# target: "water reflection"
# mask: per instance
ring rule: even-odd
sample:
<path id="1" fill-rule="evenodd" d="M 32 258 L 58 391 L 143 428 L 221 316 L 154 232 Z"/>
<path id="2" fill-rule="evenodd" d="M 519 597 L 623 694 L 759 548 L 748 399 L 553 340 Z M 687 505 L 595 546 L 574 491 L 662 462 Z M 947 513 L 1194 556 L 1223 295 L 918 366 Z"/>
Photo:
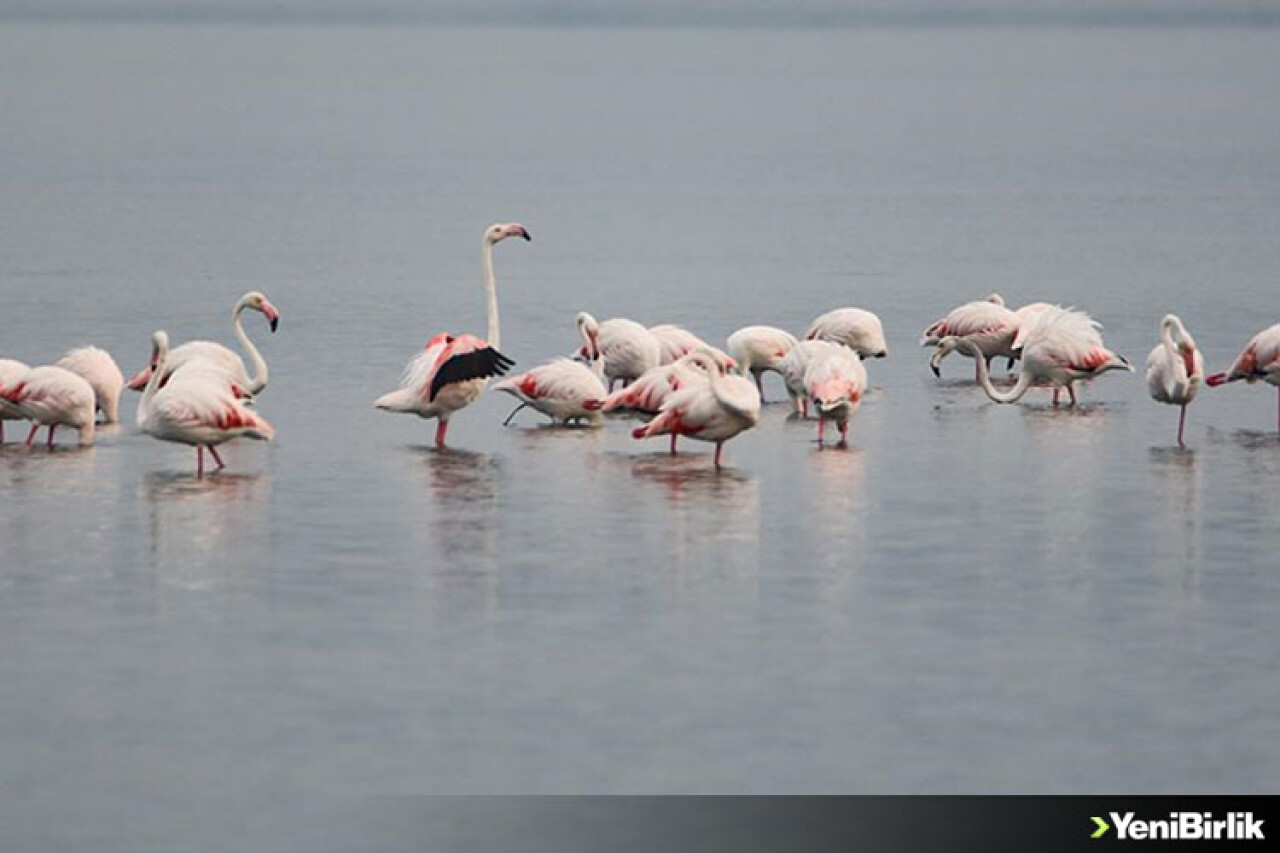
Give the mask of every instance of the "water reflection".
<path id="1" fill-rule="evenodd" d="M 1183 568 L 1182 581 L 1185 588 L 1192 588 L 1197 582 L 1197 568 L 1202 558 L 1202 518 L 1198 472 L 1199 456 L 1192 449 L 1152 447 L 1149 453 L 1154 478 L 1155 508 L 1159 511 L 1154 521 L 1156 529 L 1156 547 L 1165 561 L 1181 564 Z"/>

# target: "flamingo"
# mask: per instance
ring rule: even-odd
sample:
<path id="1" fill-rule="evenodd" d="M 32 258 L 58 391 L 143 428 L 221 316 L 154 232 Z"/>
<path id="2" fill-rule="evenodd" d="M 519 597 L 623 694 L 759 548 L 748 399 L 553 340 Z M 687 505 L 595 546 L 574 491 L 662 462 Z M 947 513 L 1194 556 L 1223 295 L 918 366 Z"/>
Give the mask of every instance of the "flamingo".
<path id="1" fill-rule="evenodd" d="M 20 377 L 28 372 L 31 368 L 24 363 L 13 359 L 0 359 L 0 390 L 16 383 Z M 29 418 L 29 414 L 8 405 L 0 399 L 0 443 L 4 442 L 4 420 L 25 420 Z"/>
<path id="2" fill-rule="evenodd" d="M 189 364 L 180 371 L 168 371 L 169 338 L 163 330 L 152 335 L 152 371 L 138 408 L 137 422 L 142 431 L 158 439 L 195 446 L 197 450 L 197 478 L 204 476 L 204 449 L 210 450 L 219 470 L 226 466 L 216 450 L 217 445 L 241 436 L 268 441 L 274 437 L 274 428 L 235 393 L 232 381 L 217 365 L 196 362 Z"/>
<path id="3" fill-rule="evenodd" d="M 804 376 L 810 361 L 814 355 L 824 349 L 824 345 L 833 342 L 817 340 L 801 340 L 777 363 L 776 369 L 782 377 L 792 401 L 795 414 L 808 418 L 808 401 L 807 392 L 804 382 Z"/>
<path id="4" fill-rule="evenodd" d="M 104 350 L 91 346 L 82 346 L 69 351 L 55 364 L 84 378 L 94 390 L 96 409 L 103 414 L 103 423 L 112 424 L 119 422 L 118 410 L 119 401 L 124 385 L 124 378 L 114 359 Z"/>
<path id="5" fill-rule="evenodd" d="M 488 342 L 470 334 L 456 336 L 441 332 L 431 339 L 422 353 L 410 361 L 404 370 L 399 388 L 378 398 L 373 405 L 379 409 L 437 419 L 435 442 L 436 448 L 443 449 L 451 416 L 477 399 L 484 389 L 489 377 L 503 375 L 515 362 L 500 352 L 500 330 L 492 252 L 494 245 L 514 235 L 531 242 L 531 234 L 519 223 L 493 224 L 485 230 L 482 241 L 483 284 L 487 301 Z"/>
<path id="6" fill-rule="evenodd" d="M 170 375 L 181 367 L 196 361 L 208 362 L 222 370 L 249 396 L 257 395 L 267 387 L 269 376 L 267 364 L 244 330 L 242 324 L 242 315 L 245 310 L 256 310 L 267 318 L 271 332 L 276 332 L 281 315 L 261 291 L 246 292 L 237 302 L 232 313 L 234 334 L 253 366 L 253 376 L 249 375 L 244 362 L 235 352 L 222 344 L 205 340 L 190 341 L 175 348 L 169 354 L 167 374 L 161 377 L 161 388 L 168 380 Z M 134 375 L 128 382 L 126 387 L 136 391 L 142 390 L 149 381 L 151 366 Z"/>
<path id="7" fill-rule="evenodd" d="M 504 379 L 493 386 L 493 390 L 509 393 L 522 402 L 508 417 L 504 425 L 521 409 L 528 406 L 551 417 L 553 423 L 567 423 L 573 420 L 586 420 L 594 424 L 601 422 L 599 403 L 607 394 L 599 374 L 580 362 L 565 358 L 560 358 L 515 376 Z"/>
<path id="8" fill-rule="evenodd" d="M 1194 340 L 1187 331 L 1180 318 L 1168 313 L 1161 322 L 1161 343 L 1151 350 L 1147 360 L 1147 380 L 1149 393 L 1154 400 L 1180 406 L 1180 413 L 1177 438 L 1179 446 L 1186 446 L 1183 438 L 1187 405 L 1195 398 L 1203 378 L 1203 360 Z"/>
<path id="9" fill-rule="evenodd" d="M 803 381 L 808 398 L 813 399 L 818 415 L 818 444 L 822 446 L 824 422 L 832 420 L 838 424 L 841 436 L 838 446 L 843 447 L 847 444 L 849 420 L 859 407 L 867 386 L 867 372 L 858 355 L 845 347 L 822 341 L 826 345 L 814 352 L 806 368 Z"/>
<path id="10" fill-rule="evenodd" d="M 1018 319 L 1019 334 L 1015 336 L 1013 344 L 1014 355 L 1009 356 L 1006 369 L 1011 371 L 1018 357 L 1018 352 L 1021 345 L 1021 336 L 1032 328 L 1043 313 L 1053 310 L 1063 310 L 1061 306 L 1045 302 L 1033 302 L 1019 308 L 1014 311 Z"/>
<path id="11" fill-rule="evenodd" d="M 977 345 L 988 368 L 992 359 L 1001 354 L 1012 360 L 1016 357 L 1013 342 L 1019 326 L 1019 317 L 1015 312 L 1007 308 L 1000 294 L 992 293 L 982 300 L 968 302 L 954 309 L 945 316 L 926 328 L 921 337 L 921 346 L 937 345 L 942 338 L 953 336 L 969 340 Z"/>
<path id="12" fill-rule="evenodd" d="M 623 318 L 613 318 L 600 323 L 588 312 L 580 312 L 576 318 L 576 326 L 584 342 L 577 354 L 593 362 L 600 358 L 603 362 L 602 370 L 609 392 L 618 379 L 627 385 L 662 362 L 661 342 L 646 328 L 637 322 Z"/>
<path id="13" fill-rule="evenodd" d="M 723 372 L 736 369 L 736 361 L 723 351 L 711 345 L 696 335 L 681 327 L 669 324 L 649 327 L 650 334 L 657 338 L 660 348 L 660 364 L 664 365 L 672 363 L 696 349 L 702 349 L 711 354 Z"/>
<path id="14" fill-rule="evenodd" d="M 95 401 L 93 389 L 87 381 L 76 374 L 58 366 L 40 366 L 29 370 L 12 383 L 0 388 L 0 396 L 14 412 L 34 422 L 26 441 L 27 447 L 31 446 L 40 426 L 48 426 L 48 448 L 53 449 L 55 431 L 58 426 L 69 426 L 78 430 L 78 445 L 83 446 L 93 445 L 95 436 Z"/>
<path id="15" fill-rule="evenodd" d="M 624 409 L 650 414 L 657 414 L 668 397 L 674 392 L 694 382 L 705 381 L 706 375 L 701 369 L 700 361 L 694 357 L 698 351 L 681 357 L 673 363 L 651 368 L 631 384 L 608 395 L 600 404 L 600 411 L 607 412 Z"/>
<path id="16" fill-rule="evenodd" d="M 663 405 L 659 414 L 648 423 L 633 430 L 632 437 L 639 439 L 668 434 L 674 438 L 681 435 L 715 443 L 714 466 L 719 470 L 724 442 L 755 425 L 760 414 L 760 397 L 753 383 L 739 376 L 721 374 L 711 354 L 698 351 L 692 354 L 691 363 L 696 363 L 707 373 L 707 381 L 692 384 L 671 395 Z"/>
<path id="17" fill-rule="evenodd" d="M 985 361 L 985 354 L 972 339 L 949 336 L 940 340 L 930 363 L 935 375 L 940 375 L 940 361 L 951 352 L 959 350 L 975 358 L 978 370 L 978 381 L 990 398 L 997 403 L 1012 403 L 1021 398 L 1034 382 L 1042 382 L 1054 386 L 1054 402 L 1056 406 L 1059 388 L 1066 388 L 1073 406 L 1077 401 L 1073 385 L 1076 381 L 1094 378 L 1110 370 L 1133 370 L 1129 362 L 1106 348 L 1098 331 L 1098 324 L 1083 312 L 1064 309 L 1045 313 L 1027 333 L 1021 350 L 1022 366 L 1015 385 L 1006 392 L 999 392 L 991 383 Z"/>
<path id="18" fill-rule="evenodd" d="M 752 375 L 763 400 L 762 374 L 767 371 L 778 372 L 778 364 L 797 343 L 796 337 L 781 329 L 763 325 L 743 327 L 731 334 L 726 341 L 727 353 L 737 362 L 740 373 Z"/>
<path id="19" fill-rule="evenodd" d="M 1276 324 L 1256 334 L 1237 358 L 1228 372 L 1215 374 L 1207 378 L 1207 385 L 1214 387 L 1242 379 L 1251 384 L 1260 379 L 1277 387 L 1277 430 L 1280 431 L 1280 324 Z"/>
<path id="20" fill-rule="evenodd" d="M 808 340 L 826 340 L 845 345 L 856 352 L 863 358 L 881 358 L 888 355 L 882 324 L 878 316 L 866 310 L 855 308 L 839 308 L 822 315 L 814 320 L 803 337 Z"/>

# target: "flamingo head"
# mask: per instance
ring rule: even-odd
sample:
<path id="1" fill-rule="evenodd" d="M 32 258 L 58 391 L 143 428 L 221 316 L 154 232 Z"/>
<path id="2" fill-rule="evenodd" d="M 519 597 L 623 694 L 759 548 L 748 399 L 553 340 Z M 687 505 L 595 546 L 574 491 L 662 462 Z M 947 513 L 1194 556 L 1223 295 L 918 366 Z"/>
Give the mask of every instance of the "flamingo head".
<path id="1" fill-rule="evenodd" d="M 992 292 L 985 297 L 985 301 L 1002 307 L 1005 305 L 1005 301 L 1000 293 L 996 292 Z"/>
<path id="2" fill-rule="evenodd" d="M 941 362 L 945 357 L 958 348 L 959 342 L 959 338 L 952 336 L 946 336 L 938 343 L 934 353 L 930 360 L 930 367 L 936 378 L 940 376 L 940 366 Z"/>
<path id="3" fill-rule="evenodd" d="M 580 335 L 584 341 L 584 345 L 579 350 L 579 354 L 589 362 L 593 362 L 601 357 L 600 338 L 600 327 L 598 321 L 590 314 L 586 312 L 580 312 L 577 316 L 575 322 Z"/>
<path id="4" fill-rule="evenodd" d="M 269 323 L 270 329 L 274 334 L 279 324 L 280 315 L 278 311 L 261 291 L 251 291 L 243 296 L 239 304 L 242 308 L 246 308 L 258 311 L 266 317 Z"/>
<path id="5" fill-rule="evenodd" d="M 521 237 L 527 241 L 531 241 L 531 236 L 525 227 L 519 223 L 495 223 L 486 230 L 484 239 L 489 246 L 511 237 Z"/>
<path id="6" fill-rule="evenodd" d="M 1197 347 L 1195 341 L 1187 331 L 1180 318 L 1173 314 L 1167 314 L 1162 321 L 1162 328 L 1169 333 L 1175 345 L 1178 355 L 1182 359 L 1184 367 L 1188 377 L 1194 376 L 1196 372 L 1195 366 Z"/>
<path id="7" fill-rule="evenodd" d="M 167 354 L 169 347 L 169 339 L 166 332 L 159 330 L 152 334 L 152 350 L 150 360 L 147 367 L 130 378 L 126 384 L 127 389 L 139 391 L 144 389 L 150 380 L 161 359 L 163 354 Z"/>

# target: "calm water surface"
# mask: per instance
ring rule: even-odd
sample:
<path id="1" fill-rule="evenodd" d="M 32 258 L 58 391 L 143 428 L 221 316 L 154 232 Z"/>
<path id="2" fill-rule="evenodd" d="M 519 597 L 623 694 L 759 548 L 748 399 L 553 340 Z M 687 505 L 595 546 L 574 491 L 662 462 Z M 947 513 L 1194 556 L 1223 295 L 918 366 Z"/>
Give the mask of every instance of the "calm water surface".
<path id="1" fill-rule="evenodd" d="M 1236 386 L 1203 394 L 1190 413 L 1189 450 L 1173 448 L 1177 410 L 1150 402 L 1141 378 L 1111 373 L 1088 389 L 1081 411 L 989 404 L 957 358 L 935 382 L 918 331 L 953 305 L 998 289 L 1014 304 L 1047 298 L 1086 307 L 1106 323 L 1109 344 L 1141 365 L 1166 311 L 1180 312 L 1215 370 L 1272 321 L 1280 260 L 1279 33 L 1238 30 L 599 30 L 11 25 L 0 28 L 0 286 L 6 318 L 0 354 L 46 363 L 81 341 L 109 347 L 128 373 L 143 365 L 151 330 L 230 341 L 229 306 L 247 288 L 263 287 L 284 315 L 278 334 L 246 318 L 273 371 L 258 407 L 278 428 L 278 442 L 230 446 L 227 473 L 195 482 L 192 453 L 119 427 L 88 451 L 0 448 L 0 794 L 9 834 L 41 848 L 92 842 L 99 849 L 204 849 L 227 838 L 226 814 L 285 814 L 296 799 L 433 792 L 1275 792 L 1280 763 L 1280 532 L 1280 456 L 1274 390 Z M 452 452 L 430 450 L 432 424 L 371 409 L 416 349 L 439 329 L 483 332 L 478 237 L 489 222 L 517 219 L 536 239 L 496 249 L 505 349 L 525 367 L 574 347 L 573 312 L 683 323 L 716 342 L 742 324 L 765 322 L 800 331 L 816 313 L 848 303 L 880 312 L 890 340 L 847 452 L 815 449 L 813 428 L 770 404 L 758 429 L 730 444 L 719 475 L 702 445 L 675 459 L 629 438 L 627 420 L 597 431 L 543 429 L 529 412 L 504 430 L 507 398 L 487 397 L 454 420 Z"/>

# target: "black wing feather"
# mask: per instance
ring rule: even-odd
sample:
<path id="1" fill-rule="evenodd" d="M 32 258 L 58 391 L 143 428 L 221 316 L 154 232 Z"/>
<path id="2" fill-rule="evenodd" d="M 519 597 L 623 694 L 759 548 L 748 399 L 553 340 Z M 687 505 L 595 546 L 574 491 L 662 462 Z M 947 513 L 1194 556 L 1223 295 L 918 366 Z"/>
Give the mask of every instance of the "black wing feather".
<path id="1" fill-rule="evenodd" d="M 490 346 L 450 357 L 437 371 L 432 381 L 428 401 L 433 401 L 440 389 L 449 384 L 480 378 L 485 378 L 504 375 L 515 362 Z"/>

